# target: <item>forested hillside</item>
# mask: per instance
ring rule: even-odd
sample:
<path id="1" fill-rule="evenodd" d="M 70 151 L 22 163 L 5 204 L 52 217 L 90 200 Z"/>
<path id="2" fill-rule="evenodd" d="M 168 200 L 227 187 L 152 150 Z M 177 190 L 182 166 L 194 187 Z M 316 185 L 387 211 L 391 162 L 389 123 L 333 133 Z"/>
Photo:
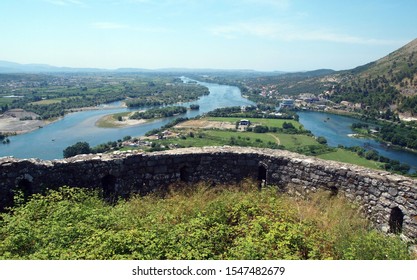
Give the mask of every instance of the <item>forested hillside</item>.
<path id="1" fill-rule="evenodd" d="M 417 113 L 417 38 L 403 47 L 378 60 L 351 70 L 341 72 L 335 75 L 339 83 L 334 87 L 331 99 L 337 102 L 344 100 L 356 103 L 361 103 L 375 110 L 385 110 L 389 109 L 393 111 L 404 112 Z"/>

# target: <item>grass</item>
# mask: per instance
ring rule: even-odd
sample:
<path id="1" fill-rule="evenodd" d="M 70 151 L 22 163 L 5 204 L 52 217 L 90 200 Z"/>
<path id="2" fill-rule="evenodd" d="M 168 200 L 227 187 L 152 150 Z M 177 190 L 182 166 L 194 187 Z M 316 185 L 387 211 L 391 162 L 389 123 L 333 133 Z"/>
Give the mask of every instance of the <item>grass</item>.
<path id="1" fill-rule="evenodd" d="M 245 132 L 241 132 L 222 130 L 189 130 L 179 130 L 183 135 L 183 137 L 177 138 L 170 138 L 158 141 L 161 145 L 176 144 L 185 147 L 194 147 L 213 146 L 232 145 L 231 140 L 233 138 L 237 141 L 236 145 L 242 146 L 267 147 L 268 142 L 276 143 L 276 139 L 268 133 L 263 134 L 261 133 Z M 190 132 L 194 133 L 194 137 L 190 137 Z M 278 137 L 280 136 L 276 134 Z"/>
<path id="2" fill-rule="evenodd" d="M 32 102 L 29 104 L 36 105 L 48 105 L 58 103 L 60 103 L 65 100 L 67 100 L 70 98 L 55 98 L 51 99 L 47 99 L 34 102 Z"/>
<path id="3" fill-rule="evenodd" d="M 190 185 L 178 183 L 165 188 L 163 192 L 145 196 L 139 196 L 110 205 L 102 201 L 98 193 L 79 189 L 63 188 L 58 191 L 50 191 L 47 196 L 36 195 L 28 202 L 15 207 L 12 212 L 0 214 L 0 259 L 147 259 L 151 260 L 164 259 L 202 260 L 209 259 L 366 259 L 410 259 L 406 244 L 398 237 L 387 236 L 373 230 L 366 219 L 362 218 L 358 209 L 341 197 L 331 197 L 325 191 L 314 194 L 306 201 L 282 194 L 274 187 L 267 187 L 258 192 L 257 182 L 247 180 L 235 185 L 219 185 L 212 187 L 209 182 Z"/>
<path id="4" fill-rule="evenodd" d="M 339 148 L 334 152 L 323 154 L 316 157 L 327 160 L 331 160 L 348 163 L 357 165 L 369 168 L 378 169 L 383 169 L 383 163 L 378 162 L 365 159 L 366 158 L 359 157 L 356 153 L 342 149 Z"/>
<path id="5" fill-rule="evenodd" d="M 13 102 L 13 99 L 12 98 L 8 98 L 0 97 L 0 106 L 9 105 Z"/>
<path id="6" fill-rule="evenodd" d="M 162 140 L 157 140 L 157 143 L 166 146 L 170 144 L 175 144 L 181 147 L 192 147 L 215 146 L 229 145 L 242 146 L 247 146 L 263 148 L 280 148 L 295 152 L 302 153 L 315 156 L 322 159 L 331 160 L 353 164 L 369 168 L 385 170 L 383 164 L 360 157 L 356 153 L 341 149 L 336 148 L 330 149 L 318 143 L 315 138 L 304 134 L 268 133 L 262 133 L 246 132 L 231 130 L 198 129 L 175 129 L 175 131 L 181 133 L 184 137 L 176 138 L 170 138 Z M 261 119 L 250 119 L 254 123 L 258 123 L 265 125 L 279 127 L 286 121 L 293 123 L 294 127 L 298 128 L 302 125 L 298 122 L 293 120 Z M 217 121 L 234 123 L 242 118 L 216 117 L 209 117 L 208 121 Z M 271 145 L 272 144 L 279 144 L 279 147 Z M 190 132 L 195 136 L 190 138 Z M 330 153 L 329 150 L 335 150 Z M 312 146 L 315 149 L 311 150 Z"/>
<path id="7" fill-rule="evenodd" d="M 312 137 L 307 135 L 289 134 L 276 134 L 279 139 L 280 139 L 281 145 L 283 145 L 286 149 L 293 150 L 298 147 L 300 147 L 310 145 L 318 145 L 318 142 Z"/>
<path id="8" fill-rule="evenodd" d="M 303 128 L 302 124 L 294 120 L 278 119 L 274 119 L 254 118 L 246 118 L 251 121 L 252 124 L 258 124 L 265 125 L 269 127 L 283 128 L 282 127 L 282 126 L 284 122 L 288 123 L 292 123 L 296 129 L 300 129 L 300 127 Z M 239 121 L 245 118 L 227 117 L 209 117 L 208 120 L 210 121 L 214 121 L 229 122 L 233 124 L 234 124 L 238 121 Z"/>
<path id="9" fill-rule="evenodd" d="M 131 113 L 129 112 L 122 112 L 124 113 L 119 113 L 108 115 L 102 117 L 96 122 L 96 126 L 102 128 L 117 128 L 121 126 L 118 123 L 118 118 L 119 116 L 124 117 L 128 116 Z"/>

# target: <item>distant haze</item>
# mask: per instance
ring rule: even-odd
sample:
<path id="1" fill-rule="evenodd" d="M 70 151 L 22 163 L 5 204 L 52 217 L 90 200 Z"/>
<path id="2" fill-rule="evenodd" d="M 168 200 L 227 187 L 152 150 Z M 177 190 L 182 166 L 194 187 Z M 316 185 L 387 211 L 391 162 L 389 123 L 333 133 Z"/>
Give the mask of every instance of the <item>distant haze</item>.
<path id="1" fill-rule="evenodd" d="M 248 69 L 264 71 L 290 71 L 309 70 L 325 68 L 339 70 L 352 68 L 380 58 L 402 46 L 416 37 L 417 16 L 417 0 L 362 0 L 342 1 L 320 0 L 315 1 L 293 0 L 215 0 L 208 1 L 190 0 L 28 0 L 17 1 L 5 0 L 0 2 L 1 34 L 0 60 L 16 62 L 20 64 L 46 64 L 60 67 L 117 69 L 122 68 L 137 68 L 150 69 L 173 68 Z"/>

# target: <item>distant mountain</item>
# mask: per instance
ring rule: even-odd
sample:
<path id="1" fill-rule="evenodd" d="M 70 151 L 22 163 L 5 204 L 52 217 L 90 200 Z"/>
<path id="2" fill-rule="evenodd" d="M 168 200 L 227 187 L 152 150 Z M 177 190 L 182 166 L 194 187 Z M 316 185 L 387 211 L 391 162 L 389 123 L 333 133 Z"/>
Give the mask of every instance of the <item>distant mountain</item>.
<path id="1" fill-rule="evenodd" d="M 385 75 L 387 79 L 388 78 L 394 78 L 393 82 L 401 82 L 408 78 L 409 79 L 413 78 L 417 73 L 417 38 L 406 45 L 382 58 L 376 61 L 367 64 L 362 66 L 356 67 L 349 72 L 363 78 L 381 76 Z"/>
<path id="2" fill-rule="evenodd" d="M 89 68 L 79 68 L 63 67 L 59 67 L 43 64 L 22 64 L 6 61 L 0 61 L 0 73 L 74 73 L 78 72 L 87 73 L 101 72 L 118 73 L 188 73 L 236 73 L 253 74 L 257 75 L 262 74 L 268 74 L 279 75 L 285 73 L 281 71 L 267 72 L 258 71 L 247 69 L 214 69 L 206 68 L 208 69 L 178 68 L 145 69 L 143 68 L 127 68 L 111 69 Z"/>
<path id="3" fill-rule="evenodd" d="M 282 75 L 283 78 L 287 77 L 289 78 L 293 77 L 304 78 L 308 78 L 319 77 L 329 75 L 336 73 L 336 71 L 331 69 L 318 69 L 316 70 L 300 72 L 284 73 L 282 73 L 283 77 Z"/>
<path id="4" fill-rule="evenodd" d="M 338 82 L 333 88 L 333 93 L 332 100 L 338 102 L 344 100 L 356 103 L 360 103 L 370 108 L 376 116 L 382 112 L 389 111 L 387 115 L 391 114 L 391 112 L 402 113 L 406 115 L 410 114 L 417 114 L 417 38 L 397 50 L 378 60 L 355 68 L 350 70 L 342 71 L 328 77 Z"/>
<path id="5" fill-rule="evenodd" d="M 0 73 L 46 73 L 69 72 L 100 72 L 105 70 L 94 68 L 77 68 L 63 67 L 59 67 L 43 64 L 21 64 L 12 62 L 4 61 L 0 61 Z"/>

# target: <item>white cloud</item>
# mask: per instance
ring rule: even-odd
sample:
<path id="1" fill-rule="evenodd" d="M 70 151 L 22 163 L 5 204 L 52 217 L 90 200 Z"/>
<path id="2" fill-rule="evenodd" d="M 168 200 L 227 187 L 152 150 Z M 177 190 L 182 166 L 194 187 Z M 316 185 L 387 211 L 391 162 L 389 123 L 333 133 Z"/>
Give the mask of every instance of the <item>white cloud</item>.
<path id="1" fill-rule="evenodd" d="M 208 29 L 213 35 L 231 39 L 250 36 L 262 38 L 262 39 L 288 41 L 315 41 L 322 42 L 345 43 L 354 44 L 377 45 L 397 45 L 400 43 L 395 41 L 370 38 L 365 38 L 337 32 L 332 30 L 316 28 L 318 29 L 305 28 L 289 24 L 270 22 L 241 22 L 224 25 L 215 26 Z"/>

